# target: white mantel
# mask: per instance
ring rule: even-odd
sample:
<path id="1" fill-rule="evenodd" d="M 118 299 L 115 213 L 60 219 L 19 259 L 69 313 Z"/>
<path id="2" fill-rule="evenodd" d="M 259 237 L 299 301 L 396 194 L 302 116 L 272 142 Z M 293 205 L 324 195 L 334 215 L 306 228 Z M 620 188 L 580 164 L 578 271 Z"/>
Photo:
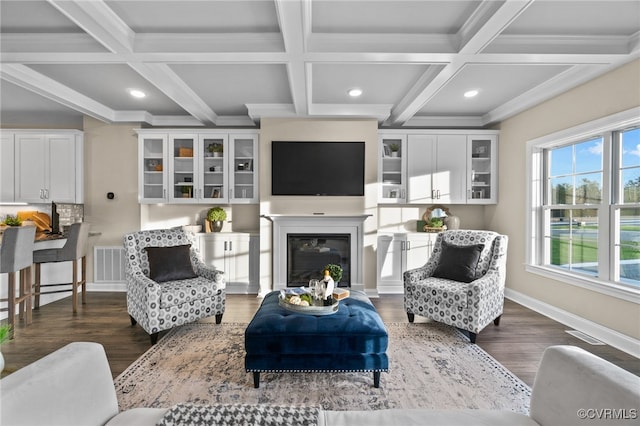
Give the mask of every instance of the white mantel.
<path id="1" fill-rule="evenodd" d="M 287 234 L 349 234 L 351 243 L 351 288 L 355 290 L 364 290 L 363 268 L 364 222 L 370 215 L 326 215 L 322 214 L 296 215 L 273 214 L 262 216 L 273 222 L 273 290 L 286 289 L 287 267 L 286 263 L 287 255 Z"/>

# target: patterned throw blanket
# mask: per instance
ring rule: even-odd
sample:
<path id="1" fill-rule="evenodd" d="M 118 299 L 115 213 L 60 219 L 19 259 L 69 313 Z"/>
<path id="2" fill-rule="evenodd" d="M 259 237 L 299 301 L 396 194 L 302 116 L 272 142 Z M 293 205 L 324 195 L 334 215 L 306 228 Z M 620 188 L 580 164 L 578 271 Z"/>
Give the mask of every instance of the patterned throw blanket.
<path id="1" fill-rule="evenodd" d="M 220 426 L 243 425 L 270 426 L 293 425 L 308 426 L 317 425 L 320 408 L 302 406 L 298 407 L 261 404 L 220 404 L 210 405 L 178 404 L 168 410 L 157 426 L 215 425 Z"/>

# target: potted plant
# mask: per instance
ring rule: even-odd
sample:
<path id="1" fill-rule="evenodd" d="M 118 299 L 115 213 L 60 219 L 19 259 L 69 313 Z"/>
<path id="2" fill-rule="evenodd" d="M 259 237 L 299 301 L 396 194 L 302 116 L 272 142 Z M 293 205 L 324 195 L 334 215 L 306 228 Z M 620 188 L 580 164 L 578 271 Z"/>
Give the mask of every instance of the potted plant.
<path id="1" fill-rule="evenodd" d="M 322 269 L 324 270 L 328 270 L 331 277 L 334 281 L 336 286 L 337 286 L 342 277 L 343 271 L 342 267 L 340 265 L 334 264 L 328 264 Z"/>
<path id="2" fill-rule="evenodd" d="M 213 232 L 220 232 L 222 228 L 224 220 L 226 220 L 227 215 L 225 210 L 221 207 L 213 207 L 207 211 L 207 219 Z"/>
<path id="3" fill-rule="evenodd" d="M 23 221 L 16 216 L 10 215 L 6 215 L 5 220 L 4 219 L 3 224 L 9 226 L 21 226 Z"/>
<path id="4" fill-rule="evenodd" d="M 215 157 L 221 157 L 223 152 L 223 144 L 215 143 L 211 143 L 208 147 L 209 152 L 213 153 L 214 158 Z"/>
<path id="5" fill-rule="evenodd" d="M 7 324 L 1 324 L 0 327 L 0 348 L 1 350 L 1 345 L 7 340 L 11 338 L 11 326 Z M 5 362 L 1 351 L 0 352 L 0 372 L 2 372 L 3 371 Z"/>
<path id="6" fill-rule="evenodd" d="M 398 152 L 400 148 L 399 144 L 393 143 L 389 145 L 389 147 L 391 151 L 391 155 L 392 157 L 396 157 L 398 156 Z"/>

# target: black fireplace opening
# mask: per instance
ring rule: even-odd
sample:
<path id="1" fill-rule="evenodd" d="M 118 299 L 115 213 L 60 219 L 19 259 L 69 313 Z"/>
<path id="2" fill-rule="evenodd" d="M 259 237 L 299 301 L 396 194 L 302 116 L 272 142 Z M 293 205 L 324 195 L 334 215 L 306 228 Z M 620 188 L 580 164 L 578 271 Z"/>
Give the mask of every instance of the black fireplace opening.
<path id="1" fill-rule="evenodd" d="M 310 279 L 321 279 L 323 275 L 323 267 L 328 264 L 339 264 L 343 270 L 343 275 L 338 284 L 339 287 L 350 287 L 351 281 L 350 273 L 351 265 L 350 252 L 351 254 L 351 234 L 287 234 L 287 287 L 294 287 L 307 286 Z"/>

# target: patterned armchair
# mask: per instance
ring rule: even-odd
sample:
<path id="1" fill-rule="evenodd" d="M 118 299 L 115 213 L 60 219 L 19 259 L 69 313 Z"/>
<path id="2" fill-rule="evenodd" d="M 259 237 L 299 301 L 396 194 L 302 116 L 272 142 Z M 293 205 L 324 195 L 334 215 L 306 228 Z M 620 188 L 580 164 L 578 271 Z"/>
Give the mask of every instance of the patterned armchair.
<path id="1" fill-rule="evenodd" d="M 152 345 L 157 342 L 158 332 L 214 315 L 218 325 L 221 321 L 225 308 L 225 281 L 223 272 L 208 267 L 204 264 L 195 244 L 194 235 L 177 228 L 134 232 L 124 236 L 126 259 L 127 308 L 133 326 L 137 323 L 150 335 Z"/>
<path id="2" fill-rule="evenodd" d="M 423 267 L 404 272 L 404 305 L 410 323 L 414 321 L 414 315 L 418 315 L 459 328 L 468 332 L 471 343 L 475 343 L 477 333 L 492 321 L 498 326 L 503 310 L 508 237 L 489 231 L 461 230 L 453 230 L 440 233 L 436 239 L 431 257 Z M 463 282 L 444 277 L 443 265 L 448 265 L 454 275 L 459 274 L 467 267 L 468 271 Z M 475 250 L 475 263 L 473 256 L 468 254 Z M 471 260 L 464 265 L 466 255 Z"/>

